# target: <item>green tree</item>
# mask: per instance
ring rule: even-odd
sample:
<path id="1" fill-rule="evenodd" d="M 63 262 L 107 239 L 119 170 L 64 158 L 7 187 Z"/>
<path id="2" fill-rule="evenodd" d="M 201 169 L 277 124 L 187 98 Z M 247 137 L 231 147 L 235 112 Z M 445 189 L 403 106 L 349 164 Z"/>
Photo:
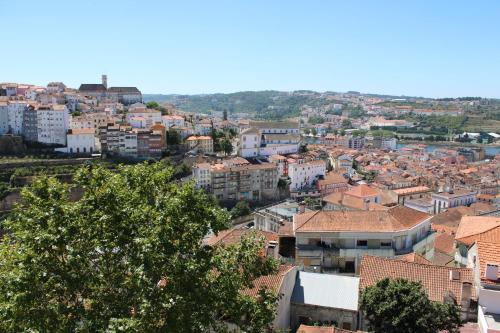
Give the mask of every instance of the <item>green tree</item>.
<path id="1" fill-rule="evenodd" d="M 190 332 L 223 331 L 223 320 L 232 321 L 246 332 L 267 332 L 273 318 L 277 297 L 263 289 L 257 298 L 248 297 L 241 291 L 252 286 L 253 279 L 276 271 L 276 262 L 260 256 L 262 240 L 254 237 L 244 238 L 238 245 L 212 248 L 200 245 L 205 235 L 211 230 L 216 233 L 229 226 L 229 217 L 227 211 L 217 207 L 215 201 L 190 183 L 180 185 L 172 181 L 172 170 L 160 162 L 150 165 L 118 166 L 116 172 L 100 167 L 83 167 L 75 176 L 75 185 L 84 191 L 81 200 L 72 203 L 69 198 L 69 185 L 63 184 L 53 178 L 43 177 L 36 180 L 30 188 L 23 188 L 21 204 L 4 223 L 8 231 L 0 243 L 0 332 Z"/>
<path id="2" fill-rule="evenodd" d="M 233 150 L 233 146 L 231 141 L 229 138 L 225 137 L 220 143 L 221 149 L 225 154 L 225 155 L 229 155 L 231 154 Z"/>
<path id="3" fill-rule="evenodd" d="M 180 144 L 182 140 L 180 133 L 176 130 L 170 129 L 166 131 L 167 145 L 173 145 Z"/>
<path id="4" fill-rule="evenodd" d="M 398 333 L 402 332 L 411 333 L 436 333 L 445 330 L 451 333 L 456 333 L 461 325 L 460 314 L 459 308 L 453 304 L 445 304 L 429 300 L 421 284 L 417 282 L 413 282 L 403 279 L 394 279 L 385 278 L 373 286 L 367 287 L 363 292 L 361 296 L 361 309 L 364 313 L 369 325 L 369 330 L 378 333 Z"/>
<path id="5" fill-rule="evenodd" d="M 352 122 L 348 119 L 344 119 L 342 122 L 342 128 L 345 129 L 352 128 Z"/>
<path id="6" fill-rule="evenodd" d="M 311 130 L 311 134 L 314 136 L 318 135 L 317 134 L 317 132 L 316 128 L 312 128 Z"/>
<path id="7" fill-rule="evenodd" d="M 236 203 L 236 204 L 231 210 L 231 216 L 234 218 L 247 215 L 251 213 L 251 210 L 249 205 L 247 201 L 243 200 L 241 200 Z"/>
<path id="8" fill-rule="evenodd" d="M 157 109 L 161 106 L 155 101 L 151 101 L 151 102 L 146 103 L 146 107 L 149 109 Z"/>

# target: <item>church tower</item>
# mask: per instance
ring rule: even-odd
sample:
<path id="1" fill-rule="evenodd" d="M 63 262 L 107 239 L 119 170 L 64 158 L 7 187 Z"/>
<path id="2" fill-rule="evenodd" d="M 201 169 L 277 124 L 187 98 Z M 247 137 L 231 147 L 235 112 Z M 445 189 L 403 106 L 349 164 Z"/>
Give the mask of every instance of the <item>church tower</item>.
<path id="1" fill-rule="evenodd" d="M 107 81 L 107 75 L 104 75 L 103 73 L 102 78 L 102 84 L 106 89 L 108 88 Z"/>

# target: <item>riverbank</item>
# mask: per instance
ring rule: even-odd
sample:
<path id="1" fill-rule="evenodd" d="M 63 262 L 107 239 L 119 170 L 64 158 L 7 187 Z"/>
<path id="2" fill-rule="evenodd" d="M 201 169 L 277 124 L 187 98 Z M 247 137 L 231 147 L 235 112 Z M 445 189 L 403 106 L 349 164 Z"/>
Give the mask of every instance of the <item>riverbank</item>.
<path id="1" fill-rule="evenodd" d="M 451 141 L 427 141 L 411 140 L 407 140 L 399 139 L 398 142 L 402 144 L 422 144 L 426 145 L 445 146 L 471 147 L 490 148 L 499 148 L 500 150 L 500 143 L 487 144 L 471 143 L 466 143 Z"/>

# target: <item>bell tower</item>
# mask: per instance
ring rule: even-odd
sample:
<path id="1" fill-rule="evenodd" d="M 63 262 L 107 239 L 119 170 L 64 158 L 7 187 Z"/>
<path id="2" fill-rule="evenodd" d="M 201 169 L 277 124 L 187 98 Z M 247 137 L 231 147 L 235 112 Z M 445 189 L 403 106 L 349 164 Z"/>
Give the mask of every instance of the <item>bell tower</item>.
<path id="1" fill-rule="evenodd" d="M 103 73 L 102 78 L 102 84 L 106 89 L 108 88 L 107 81 L 107 75 L 104 75 Z"/>

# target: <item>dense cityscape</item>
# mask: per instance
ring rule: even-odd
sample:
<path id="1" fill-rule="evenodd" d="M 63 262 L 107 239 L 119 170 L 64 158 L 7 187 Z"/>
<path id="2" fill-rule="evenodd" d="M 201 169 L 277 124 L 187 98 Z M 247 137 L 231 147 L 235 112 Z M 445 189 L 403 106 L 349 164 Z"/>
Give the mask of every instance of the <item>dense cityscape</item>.
<path id="1" fill-rule="evenodd" d="M 380 320 L 370 297 L 382 297 L 386 281 L 405 281 L 419 290 L 431 304 L 445 304 L 446 310 L 434 309 L 434 314 L 449 311 L 441 323 L 432 323 L 440 330 L 468 332 L 494 332 L 499 326 L 500 282 L 498 267 L 500 248 L 500 169 L 498 100 L 478 98 L 437 99 L 369 95 L 356 92 L 339 93 L 291 92 L 283 95 L 304 97 L 301 104 L 279 110 L 269 105 L 266 110 L 273 110 L 273 119 L 266 119 L 266 111 L 244 113 L 218 105 L 216 97 L 212 98 L 213 109 L 205 113 L 181 109 L 189 96 L 143 95 L 137 87 L 108 87 L 108 77 L 102 74 L 101 83 L 82 84 L 76 89 L 57 81 L 44 86 L 16 83 L 0 83 L 0 161 L 1 179 L 0 208 L 5 224 L 2 228 L 4 238 L 19 231 L 14 222 L 30 218 L 28 213 L 42 208 L 26 199 L 31 196 L 50 201 L 51 195 L 44 199 L 41 192 L 52 178 L 60 186 L 69 186 L 72 194 L 65 199 L 75 203 L 89 200 L 93 179 L 102 173 L 113 179 L 112 173 L 140 177 L 149 168 L 161 173 L 168 169 L 169 182 L 191 186 L 228 216 L 225 226 L 195 225 L 202 233 L 196 246 L 231 249 L 248 241 L 255 247 L 257 257 L 276 264 L 275 270 L 247 273 L 256 278 L 241 283 L 238 293 L 259 300 L 263 291 L 269 292 L 272 316 L 258 325 L 237 320 L 230 315 L 216 316 L 208 326 L 180 329 L 176 331 L 206 330 L 239 329 L 248 331 L 337 332 L 380 330 L 374 323 Z M 156 283 L 163 289 L 169 285 L 165 276 Z M 19 327 L 15 320 L 5 326 L 5 330 Z M 7 295 L 1 301 L 12 305 Z M 31 251 L 41 253 L 36 245 Z M 107 210 L 97 206 L 91 209 Z"/>

